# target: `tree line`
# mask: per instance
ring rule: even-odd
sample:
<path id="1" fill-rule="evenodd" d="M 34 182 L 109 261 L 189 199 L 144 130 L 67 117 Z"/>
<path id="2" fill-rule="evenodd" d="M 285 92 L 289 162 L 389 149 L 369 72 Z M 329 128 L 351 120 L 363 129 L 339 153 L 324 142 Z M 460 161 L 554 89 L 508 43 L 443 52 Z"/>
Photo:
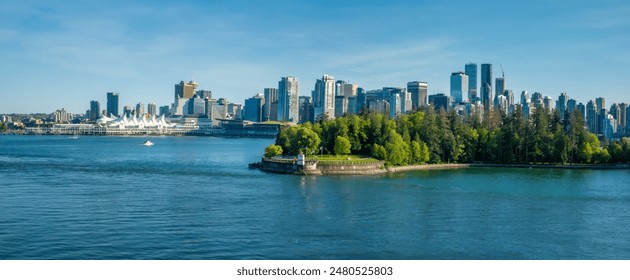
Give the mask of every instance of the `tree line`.
<path id="1" fill-rule="evenodd" d="M 454 112 L 448 113 L 442 110 L 437 114 L 431 106 L 393 119 L 382 114 L 370 113 L 365 111 L 360 114 L 282 128 L 276 138 L 275 144 L 267 147 L 264 156 L 283 155 L 295 155 L 301 152 L 307 155 L 322 154 L 331 154 L 344 155 L 349 154 L 368 155 L 385 161 L 390 165 L 401 165 L 435 163 L 470 163 L 475 162 L 517 164 L 521 163 L 582 164 L 621 163 L 630 162 L 630 140 L 614 141 L 602 145 L 596 135 L 586 130 L 584 118 L 579 111 L 569 112 L 563 118 L 557 110 L 548 113 L 544 110 L 535 110 L 527 119 L 518 108 L 513 114 L 506 115 L 498 111 L 486 111 L 481 118 L 477 113 L 468 118 L 463 118 Z"/>

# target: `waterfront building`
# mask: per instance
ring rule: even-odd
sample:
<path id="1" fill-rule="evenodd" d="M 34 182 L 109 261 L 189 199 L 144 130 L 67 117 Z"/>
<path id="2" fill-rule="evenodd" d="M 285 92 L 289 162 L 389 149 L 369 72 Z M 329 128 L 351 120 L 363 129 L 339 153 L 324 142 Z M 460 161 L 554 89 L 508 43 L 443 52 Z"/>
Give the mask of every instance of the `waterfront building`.
<path id="1" fill-rule="evenodd" d="M 154 103 L 149 103 L 147 107 L 147 112 L 149 116 L 157 115 L 158 111 L 157 110 L 157 105 Z"/>
<path id="2" fill-rule="evenodd" d="M 464 102 L 468 101 L 468 97 L 467 97 L 469 90 L 468 91 L 469 82 L 469 78 L 465 73 L 461 72 L 456 72 L 451 74 L 450 81 L 450 94 L 454 101 L 455 102 Z"/>
<path id="3" fill-rule="evenodd" d="M 71 120 L 73 116 L 70 113 L 66 112 L 65 108 L 61 108 L 63 109 L 56 110 L 53 114 L 53 119 L 54 123 L 69 123 Z"/>
<path id="4" fill-rule="evenodd" d="M 468 99 L 472 102 L 476 101 L 478 99 L 477 84 L 477 64 L 471 62 L 465 65 L 465 73 L 468 77 Z"/>
<path id="5" fill-rule="evenodd" d="M 265 102 L 264 95 L 260 93 L 245 100 L 245 105 L 244 109 L 243 120 L 246 120 L 254 122 L 261 122 L 263 119 L 263 106 Z"/>
<path id="6" fill-rule="evenodd" d="M 99 119 L 100 117 L 100 105 L 99 101 L 92 100 L 90 103 L 90 112 L 89 119 L 93 121 L 95 121 Z"/>
<path id="7" fill-rule="evenodd" d="M 427 105 L 428 83 L 420 81 L 413 81 L 407 83 L 407 90 L 411 95 L 412 104 L 412 108 L 415 109 L 422 107 L 426 107 Z"/>
<path id="8" fill-rule="evenodd" d="M 333 76 L 328 75 L 324 75 L 321 79 L 316 79 L 315 87 L 312 93 L 312 98 L 314 106 L 314 112 L 316 121 L 325 117 L 328 118 L 335 118 L 335 98 L 336 94 L 335 92 L 336 84 L 334 80 Z"/>
<path id="9" fill-rule="evenodd" d="M 263 121 L 277 120 L 277 100 L 278 102 L 277 93 L 277 88 L 265 88 L 263 94 L 264 92 L 264 96 L 265 102 L 263 106 Z M 276 107 L 276 111 L 271 109 L 271 105 L 275 103 L 276 104 L 275 109 Z"/>
<path id="10" fill-rule="evenodd" d="M 119 93 L 109 92 L 107 94 L 107 113 L 110 117 L 114 117 L 119 116 Z"/>

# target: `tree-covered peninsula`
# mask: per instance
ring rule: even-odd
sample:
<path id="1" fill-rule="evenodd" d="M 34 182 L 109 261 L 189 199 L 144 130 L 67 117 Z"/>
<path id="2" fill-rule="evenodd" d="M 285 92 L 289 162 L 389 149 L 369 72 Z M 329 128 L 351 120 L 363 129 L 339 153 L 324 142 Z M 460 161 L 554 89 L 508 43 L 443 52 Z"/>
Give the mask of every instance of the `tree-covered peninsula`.
<path id="1" fill-rule="evenodd" d="M 265 152 L 266 157 L 278 155 L 296 155 L 301 152 L 308 156 L 324 154 L 347 155 L 366 155 L 383 160 L 390 166 L 445 163 L 471 163 L 475 162 L 509 164 L 589 164 L 622 163 L 630 162 L 630 140 L 616 141 L 602 144 L 596 135 L 586 130 L 583 116 L 577 110 L 563 117 L 556 110 L 549 114 L 543 110 L 537 110 L 527 118 L 520 111 L 506 116 L 496 111 L 485 112 L 484 116 L 474 115 L 469 118 L 463 118 L 454 113 L 434 112 L 433 107 L 428 107 L 392 120 L 383 114 L 365 113 L 311 123 L 284 127 L 277 136 L 275 144 L 270 145 Z"/>

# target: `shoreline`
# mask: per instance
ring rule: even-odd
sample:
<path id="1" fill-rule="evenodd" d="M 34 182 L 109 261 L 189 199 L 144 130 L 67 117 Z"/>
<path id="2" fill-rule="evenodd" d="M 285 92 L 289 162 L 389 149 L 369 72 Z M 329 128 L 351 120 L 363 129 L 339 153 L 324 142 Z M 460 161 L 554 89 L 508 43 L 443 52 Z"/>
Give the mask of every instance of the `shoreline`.
<path id="1" fill-rule="evenodd" d="M 630 170 L 630 164 L 609 164 L 595 165 L 591 164 L 587 165 L 578 164 L 572 165 L 544 164 L 501 164 L 479 163 L 468 163 L 466 164 L 436 164 L 414 165 L 405 166 L 387 167 L 388 172 L 392 173 L 409 171 L 426 170 L 442 170 L 468 168 L 503 168 L 548 169 L 567 169 L 590 170 Z"/>
<path id="2" fill-rule="evenodd" d="M 398 166 L 391 166 L 385 167 L 383 161 L 370 164 L 325 165 L 313 165 L 309 167 L 298 167 L 294 161 L 279 161 L 263 158 L 261 162 L 254 163 L 250 164 L 250 168 L 255 168 L 264 172 L 299 175 L 365 175 L 388 174 L 413 171 L 432 170 L 449 170 L 469 168 L 510 168 L 533 169 L 562 169 L 585 170 L 630 170 L 630 164 L 620 164 L 584 165 L 580 164 L 574 165 L 542 164 L 501 164 L 479 163 L 445 164 L 433 164 Z"/>

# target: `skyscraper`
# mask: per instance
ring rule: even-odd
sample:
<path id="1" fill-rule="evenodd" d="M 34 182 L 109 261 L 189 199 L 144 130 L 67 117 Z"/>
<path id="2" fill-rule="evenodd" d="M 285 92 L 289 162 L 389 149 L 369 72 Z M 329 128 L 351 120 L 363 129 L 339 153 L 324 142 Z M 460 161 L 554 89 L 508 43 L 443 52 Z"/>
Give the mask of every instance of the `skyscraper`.
<path id="1" fill-rule="evenodd" d="M 158 111 L 157 110 L 157 105 L 154 103 L 149 103 L 147 107 L 147 113 L 151 116 L 157 115 Z"/>
<path id="2" fill-rule="evenodd" d="M 136 105 L 136 109 L 135 112 L 137 116 L 141 116 L 144 115 L 145 112 L 144 108 L 144 104 L 140 102 Z"/>
<path id="3" fill-rule="evenodd" d="M 262 116 L 263 110 L 263 105 L 265 102 L 264 95 L 260 93 L 250 98 L 245 100 L 245 104 L 244 113 L 243 119 L 246 120 L 256 122 L 261 122 L 263 118 Z"/>
<path id="4" fill-rule="evenodd" d="M 598 129 L 598 128 L 597 108 L 595 104 L 596 103 L 591 100 L 589 100 L 586 106 L 586 120 L 587 126 L 589 131 L 593 133 L 597 133 Z"/>
<path id="5" fill-rule="evenodd" d="M 278 85 L 278 106 L 277 110 L 278 114 L 278 121 L 289 122 L 298 122 L 299 118 L 299 89 L 298 80 L 294 77 L 282 77 Z"/>
<path id="6" fill-rule="evenodd" d="M 567 114 L 571 112 L 568 109 L 567 111 L 568 101 L 569 99 L 567 93 L 561 93 L 557 101 L 556 102 L 556 109 L 559 111 L 560 115 L 560 116 L 563 120 Z"/>
<path id="7" fill-rule="evenodd" d="M 505 87 L 505 77 L 495 78 L 495 93 L 493 101 L 495 104 L 496 107 L 498 105 L 498 101 L 497 101 L 499 96 L 503 96 L 504 95 Z"/>
<path id="8" fill-rule="evenodd" d="M 272 110 L 272 104 L 275 104 L 277 106 L 278 97 L 277 96 L 278 89 L 276 88 L 265 88 L 264 91 L 264 96 L 265 102 L 263 106 L 263 117 L 262 121 L 277 120 L 277 110 Z"/>
<path id="9" fill-rule="evenodd" d="M 427 100 L 428 85 L 427 82 L 416 81 L 412 81 L 407 83 L 407 89 L 411 94 L 412 106 L 415 110 L 420 107 L 424 107 L 428 105 Z"/>
<path id="10" fill-rule="evenodd" d="M 315 119 L 318 120 L 325 116 L 328 118 L 335 118 L 335 94 L 336 84 L 333 77 L 329 75 L 323 75 L 322 79 L 317 79 L 314 90 L 312 94 L 312 98 L 314 107 L 314 111 Z"/>
<path id="11" fill-rule="evenodd" d="M 481 64 L 481 82 L 480 95 L 482 103 L 487 111 L 491 108 L 494 102 L 494 98 L 492 90 L 492 64 Z"/>
<path id="12" fill-rule="evenodd" d="M 195 93 L 195 89 L 196 89 L 198 85 L 195 81 L 191 81 L 187 83 L 183 82 L 185 81 L 180 81 L 180 83 L 175 85 L 175 98 L 192 98 Z"/>
<path id="13" fill-rule="evenodd" d="M 465 65 L 465 73 L 468 77 L 468 99 L 472 102 L 476 101 L 478 97 L 477 86 L 477 64 L 471 62 Z"/>
<path id="14" fill-rule="evenodd" d="M 469 91 L 468 87 L 469 83 L 468 77 L 465 73 L 461 72 L 456 72 L 451 74 L 450 81 L 450 95 L 454 98 L 454 102 L 464 102 L 468 100 L 467 96 Z"/>
<path id="15" fill-rule="evenodd" d="M 119 116 L 119 93 L 109 92 L 107 94 L 107 114 L 111 117 L 115 116 Z"/>
<path id="16" fill-rule="evenodd" d="M 90 117 L 89 115 L 90 120 L 95 121 L 100 117 L 100 104 L 98 101 L 92 100 L 90 103 Z"/>

